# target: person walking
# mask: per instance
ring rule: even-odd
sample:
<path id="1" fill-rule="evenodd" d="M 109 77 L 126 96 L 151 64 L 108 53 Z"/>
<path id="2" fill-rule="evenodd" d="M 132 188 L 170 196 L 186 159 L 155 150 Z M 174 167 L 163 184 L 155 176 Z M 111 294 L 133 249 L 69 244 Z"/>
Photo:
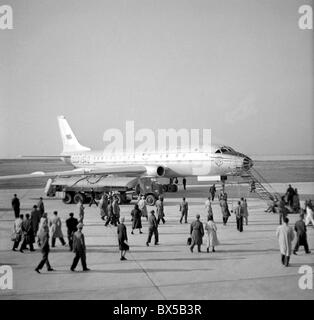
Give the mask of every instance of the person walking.
<path id="1" fill-rule="evenodd" d="M 289 206 L 292 207 L 293 203 L 293 197 L 295 193 L 295 191 L 292 187 L 290 183 L 286 192 L 287 200 Z"/>
<path id="2" fill-rule="evenodd" d="M 289 220 L 286 216 L 283 219 L 283 225 L 278 226 L 276 231 L 276 235 L 279 241 L 279 245 L 281 254 L 281 263 L 287 267 L 289 266 L 290 257 L 292 249 L 292 242 L 294 238 L 294 233 L 292 227 L 288 226 Z"/>
<path id="3" fill-rule="evenodd" d="M 33 245 L 34 241 L 35 243 L 34 236 L 34 232 L 32 226 L 32 222 L 30 218 L 30 214 L 27 213 L 25 216 L 25 219 L 23 220 L 21 228 L 22 228 L 22 239 L 23 237 L 22 243 L 20 248 L 20 252 L 24 252 L 22 251 L 25 250 L 27 245 L 29 245 L 30 249 L 30 251 L 35 251 Z"/>
<path id="4" fill-rule="evenodd" d="M 314 228 L 314 219 L 313 206 L 311 200 L 309 200 L 305 202 L 305 212 L 306 210 L 305 225 L 307 226 L 311 223 Z"/>
<path id="5" fill-rule="evenodd" d="M 230 216 L 230 212 L 228 206 L 227 200 L 226 200 L 222 198 L 220 201 L 221 211 L 222 211 L 223 225 L 226 225 L 228 220 Z"/>
<path id="6" fill-rule="evenodd" d="M 11 202 L 13 210 L 14 210 L 15 217 L 16 219 L 19 218 L 20 212 L 20 200 L 18 199 L 17 194 L 14 194 L 14 196 Z"/>
<path id="7" fill-rule="evenodd" d="M 210 187 L 209 191 L 210 195 L 211 200 L 214 201 L 216 190 L 215 184 L 214 184 Z"/>
<path id="8" fill-rule="evenodd" d="M 14 242 L 12 250 L 15 251 L 18 247 L 22 239 L 22 230 L 23 218 L 24 218 L 23 214 L 20 214 L 18 218 L 14 221 L 13 231 L 14 237 Z"/>
<path id="9" fill-rule="evenodd" d="M 209 248 L 212 247 L 212 252 L 215 252 L 215 246 L 219 245 L 219 242 L 217 236 L 217 227 L 213 220 L 213 218 L 211 215 L 205 225 L 206 234 L 207 252 L 208 254 L 209 252 Z"/>
<path id="10" fill-rule="evenodd" d="M 115 195 L 113 198 L 112 207 L 114 219 L 114 226 L 117 226 L 117 224 L 121 223 L 119 222 L 120 216 L 120 211 L 119 200 L 117 196 Z"/>
<path id="11" fill-rule="evenodd" d="M 187 183 L 186 178 L 182 178 L 184 179 L 182 181 L 184 190 L 186 190 L 186 181 Z"/>
<path id="12" fill-rule="evenodd" d="M 90 198 L 89 207 L 91 207 L 93 203 L 94 204 L 97 206 L 98 206 L 98 203 L 96 201 L 96 196 L 95 192 L 93 188 L 91 188 L 90 194 Z"/>
<path id="13" fill-rule="evenodd" d="M 124 223 L 125 222 L 125 218 L 123 217 L 121 218 L 121 222 L 117 227 L 117 231 L 118 237 L 119 249 L 121 254 L 120 259 L 121 261 L 126 260 L 127 260 L 125 256 L 127 251 L 129 250 L 129 246 L 127 242 L 128 240 L 127 233 L 127 229 Z"/>
<path id="14" fill-rule="evenodd" d="M 135 204 L 134 208 L 131 212 L 132 220 L 132 229 L 131 234 L 134 234 L 134 229 L 139 229 L 139 233 L 142 234 L 141 227 L 142 229 L 141 216 L 141 211 L 139 209 L 138 204 Z"/>
<path id="15" fill-rule="evenodd" d="M 235 210 L 236 220 L 237 226 L 237 230 L 240 232 L 244 231 L 243 230 L 243 214 L 244 216 L 243 206 L 242 206 L 240 201 L 238 201 L 238 205 Z"/>
<path id="16" fill-rule="evenodd" d="M 183 217 L 186 224 L 187 223 L 188 223 L 187 219 L 188 213 L 188 202 L 187 202 L 185 197 L 183 197 L 182 202 L 180 205 L 180 209 L 181 215 L 180 221 L 181 225 L 182 223 Z"/>
<path id="17" fill-rule="evenodd" d="M 103 194 L 98 206 L 100 210 L 100 215 L 102 220 L 104 220 L 108 219 L 108 198 L 105 192 L 104 194 Z"/>
<path id="18" fill-rule="evenodd" d="M 287 216 L 288 214 L 288 209 L 286 207 L 285 196 L 282 196 L 281 199 L 278 204 L 279 221 L 280 226 L 282 223 L 283 218 Z"/>
<path id="19" fill-rule="evenodd" d="M 40 197 L 38 203 L 37 202 L 37 207 L 39 211 L 41 216 L 42 216 L 45 211 L 45 209 L 43 199 L 44 198 Z"/>
<path id="20" fill-rule="evenodd" d="M 40 221 L 42 216 L 41 212 L 39 211 L 37 205 L 35 205 L 34 204 L 33 209 L 31 212 L 31 216 L 32 226 L 34 233 L 34 237 L 36 237 L 39 226 Z"/>
<path id="21" fill-rule="evenodd" d="M 247 201 L 246 199 L 242 197 L 241 200 L 241 205 L 243 209 L 243 219 L 245 220 L 245 224 L 248 225 L 248 217 L 249 215 L 248 210 Z"/>
<path id="22" fill-rule="evenodd" d="M 141 211 L 141 215 L 146 218 L 147 221 L 148 219 L 148 215 L 147 206 L 146 202 L 145 197 L 144 195 L 141 195 L 139 200 L 138 201 L 138 206 Z"/>
<path id="23" fill-rule="evenodd" d="M 196 216 L 196 220 L 191 223 L 190 228 L 190 232 L 192 240 L 191 246 L 190 247 L 190 251 L 193 252 L 194 247 L 196 244 L 198 248 L 198 252 L 201 252 L 202 239 L 204 235 L 204 230 L 202 222 L 200 220 L 200 216 L 198 213 Z"/>
<path id="24" fill-rule="evenodd" d="M 164 216 L 165 216 L 164 212 L 164 208 L 163 199 L 160 195 L 158 201 L 157 199 L 155 206 L 156 204 L 157 218 L 158 216 L 157 221 L 158 225 L 160 223 L 160 219 L 165 225 L 165 221 Z"/>
<path id="25" fill-rule="evenodd" d="M 300 204 L 300 200 L 297 188 L 294 189 L 294 194 L 292 200 L 292 210 L 297 213 L 299 213 L 301 208 Z"/>
<path id="26" fill-rule="evenodd" d="M 67 230 L 67 234 L 69 246 L 69 250 L 72 251 L 73 249 L 73 235 L 77 230 L 77 226 L 79 222 L 75 217 L 74 219 L 74 213 L 71 212 L 69 215 L 69 217 L 66 221 Z"/>
<path id="27" fill-rule="evenodd" d="M 40 273 L 40 271 L 46 263 L 47 271 L 54 271 L 54 270 L 51 266 L 48 258 L 50 250 L 49 243 L 49 229 L 47 224 L 43 223 L 40 227 L 40 228 L 38 232 L 38 244 L 41 250 L 42 255 L 42 259 L 38 265 L 35 269 L 36 273 Z"/>
<path id="28" fill-rule="evenodd" d="M 52 242 L 51 247 L 55 247 L 56 240 L 58 237 L 60 241 L 63 246 L 67 245 L 66 244 L 63 236 L 62 229 L 62 222 L 60 218 L 58 216 L 58 212 L 56 211 L 53 212 L 53 217 L 49 222 L 50 229 L 51 233 L 51 240 Z"/>
<path id="29" fill-rule="evenodd" d="M 211 202 L 211 197 L 207 197 L 209 198 L 205 201 L 205 208 L 207 215 L 207 222 L 209 219 L 209 217 L 213 217 L 213 214 Z"/>
<path id="30" fill-rule="evenodd" d="M 85 207 L 83 206 L 83 202 L 81 201 L 79 201 L 77 207 L 78 205 L 79 211 L 79 222 L 82 223 L 83 223 L 85 214 Z"/>
<path id="31" fill-rule="evenodd" d="M 300 218 L 295 224 L 294 230 L 295 230 L 297 236 L 297 240 L 294 248 L 293 253 L 294 254 L 296 255 L 299 248 L 299 246 L 304 246 L 304 249 L 307 254 L 311 253 L 309 249 L 307 238 L 307 231 L 306 226 L 304 220 L 304 213 L 300 214 Z"/>
<path id="32" fill-rule="evenodd" d="M 72 265 L 70 269 L 70 270 L 74 272 L 79 260 L 81 260 L 83 271 L 88 271 L 91 269 L 87 268 L 86 259 L 86 251 L 85 238 L 83 232 L 82 234 L 83 224 L 79 223 L 77 227 L 79 229 L 74 233 L 73 238 L 73 251 L 75 254 Z"/>
<path id="33" fill-rule="evenodd" d="M 155 241 L 155 245 L 158 245 L 159 240 L 158 227 L 158 222 L 155 216 L 155 212 L 156 211 L 152 210 L 149 217 L 148 222 L 149 229 L 148 230 L 148 237 L 146 243 L 147 246 L 149 246 L 149 244 L 151 241 L 152 236 L 154 233 Z"/>

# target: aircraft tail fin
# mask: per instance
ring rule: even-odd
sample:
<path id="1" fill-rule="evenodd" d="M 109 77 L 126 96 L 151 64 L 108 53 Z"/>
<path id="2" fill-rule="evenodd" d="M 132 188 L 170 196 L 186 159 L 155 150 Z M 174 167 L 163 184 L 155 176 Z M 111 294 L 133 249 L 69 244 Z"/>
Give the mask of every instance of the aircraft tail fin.
<path id="1" fill-rule="evenodd" d="M 68 123 L 64 116 L 58 116 L 58 122 L 61 136 L 63 145 L 63 150 L 61 154 L 62 155 L 67 155 L 75 152 L 79 152 L 90 151 L 91 149 L 80 144 L 75 136 Z"/>

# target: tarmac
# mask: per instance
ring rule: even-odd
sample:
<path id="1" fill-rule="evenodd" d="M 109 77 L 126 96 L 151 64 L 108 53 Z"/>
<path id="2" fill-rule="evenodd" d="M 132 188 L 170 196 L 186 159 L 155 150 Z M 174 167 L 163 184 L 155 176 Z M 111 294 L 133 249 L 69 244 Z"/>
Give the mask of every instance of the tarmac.
<path id="1" fill-rule="evenodd" d="M 139 234 L 137 229 L 131 234 L 130 212 L 133 205 L 121 205 L 121 215 L 126 217 L 130 250 L 127 254 L 127 261 L 121 261 L 117 243 L 116 227 L 105 227 L 98 210 L 94 204 L 90 209 L 86 204 L 84 228 L 87 250 L 87 263 L 91 271 L 82 273 L 80 263 L 76 272 L 70 272 L 70 268 L 74 255 L 57 240 L 57 247 L 50 250 L 50 263 L 56 271 L 47 273 L 45 266 L 40 275 L 33 271 L 41 259 L 41 254 L 35 245 L 36 252 L 13 252 L 10 239 L 13 223 L 13 212 L 11 208 L 12 194 L 17 193 L 22 203 L 21 213 L 27 213 L 43 194 L 43 189 L 0 190 L 0 265 L 10 265 L 13 269 L 13 290 L 0 290 L 0 299 L 104 299 L 115 300 L 128 299 L 161 300 L 176 299 L 180 300 L 247 299 L 286 299 L 314 300 L 313 289 L 299 289 L 299 280 L 302 274 L 298 273 L 300 267 L 306 265 L 314 267 L 314 227 L 308 227 L 308 241 L 312 253 L 306 255 L 302 246 L 297 255 L 292 255 L 290 266 L 285 268 L 281 263 L 278 242 L 275 234 L 278 223 L 278 215 L 264 212 L 266 205 L 264 201 L 254 198 L 248 199 L 249 223 L 242 233 L 237 232 L 234 213 L 230 218 L 227 225 L 223 227 L 220 207 L 216 199 L 213 206 L 214 218 L 218 228 L 217 234 L 220 244 L 214 253 L 207 253 L 205 244 L 200 252 L 191 253 L 186 243 L 189 235 L 189 224 L 180 224 L 179 204 L 184 193 L 182 191 L 165 198 L 165 207 L 166 223 L 159 226 L 160 245 L 156 246 L 152 243 L 148 248 L 145 244 L 148 232 L 146 219 L 142 219 L 143 234 Z M 185 193 L 189 204 L 189 223 L 193 221 L 197 213 L 201 213 L 201 220 L 205 223 L 206 217 L 204 206 L 206 189 L 193 187 L 193 198 L 189 198 L 189 190 Z M 65 205 L 58 199 L 44 198 L 45 207 L 50 216 L 54 210 L 58 211 L 63 223 L 63 232 L 66 237 L 65 219 L 71 211 L 78 215 L 78 208 L 74 205 Z M 298 214 L 289 214 L 292 227 L 298 218 Z M 230 210 L 238 198 L 234 196 L 228 199 Z M 302 184 L 297 185 L 301 193 Z M 309 190 L 313 190 L 312 183 Z"/>

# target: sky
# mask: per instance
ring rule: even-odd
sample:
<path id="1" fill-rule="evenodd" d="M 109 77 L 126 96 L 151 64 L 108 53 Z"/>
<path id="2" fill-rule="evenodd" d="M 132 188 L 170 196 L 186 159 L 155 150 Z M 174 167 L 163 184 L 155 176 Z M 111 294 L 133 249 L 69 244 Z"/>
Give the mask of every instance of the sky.
<path id="1" fill-rule="evenodd" d="M 249 155 L 292 155 L 314 154 L 313 79 L 313 30 L 302 30 L 298 28 L 299 6 L 306 4 L 314 5 L 312 0 L 112 0 L 22 1 L 0 0 L 0 5 L 7 4 L 13 7 L 13 30 L 0 30 L 0 158 L 13 157 L 19 155 L 58 155 L 62 148 L 56 117 L 61 114 L 66 117 L 80 142 L 94 149 L 104 149 L 103 135 L 106 129 L 113 128 L 124 129 L 126 120 L 135 121 L 135 129 L 148 128 L 155 130 L 162 128 L 211 129 L 213 141 L 219 141 Z"/>

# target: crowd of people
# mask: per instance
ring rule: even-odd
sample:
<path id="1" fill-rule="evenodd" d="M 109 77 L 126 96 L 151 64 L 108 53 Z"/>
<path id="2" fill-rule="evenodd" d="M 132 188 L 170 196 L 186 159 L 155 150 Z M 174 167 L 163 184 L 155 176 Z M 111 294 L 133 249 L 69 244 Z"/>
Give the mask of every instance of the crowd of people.
<path id="1" fill-rule="evenodd" d="M 62 221 L 55 210 L 49 219 L 42 198 L 33 206 L 32 213 L 20 214 L 20 202 L 16 194 L 12 200 L 12 206 L 15 217 L 12 238 L 14 251 L 19 250 L 22 254 L 28 246 L 30 251 L 35 251 L 34 246 L 36 240 L 42 254 L 42 259 L 35 270 L 38 274 L 45 264 L 48 271 L 54 271 L 49 262 L 50 247 L 55 248 L 57 237 L 62 246 L 68 246 L 70 251 L 75 253 L 70 270 L 74 271 L 80 259 L 83 271 L 87 271 L 85 238 L 83 232 L 85 207 L 80 200 L 78 204 L 78 219 L 74 217 L 74 212 L 69 213 L 69 217 L 66 221 L 68 245 L 66 244 L 62 230 Z M 279 242 L 282 263 L 288 267 L 291 253 L 297 254 L 300 246 L 304 246 L 305 252 L 310 253 L 307 241 L 306 227 L 311 223 L 314 228 L 313 206 L 311 200 L 305 201 L 305 209 L 300 208 L 300 218 L 292 229 L 289 225 L 288 213 L 290 212 L 288 208 L 296 203 L 297 190 L 289 186 L 287 192 L 280 200 L 275 202 L 271 210 L 267 212 L 277 212 L 279 216 L 279 226 L 276 232 Z M 201 220 L 201 215 L 197 214 L 195 219 L 190 225 L 188 241 L 191 253 L 196 247 L 199 253 L 205 236 L 206 252 L 216 252 L 215 247 L 220 244 L 217 234 L 217 226 L 214 220 L 213 205 L 216 193 L 216 188 L 214 184 L 209 191 L 209 195 L 204 205 L 206 220 L 205 224 Z M 156 210 L 150 210 L 149 214 L 144 194 L 139 194 L 136 203 L 130 213 L 130 219 L 132 223 L 131 236 L 137 229 L 139 234 L 142 234 L 142 218 L 146 219 L 148 227 L 148 232 L 145 246 L 149 246 L 154 235 L 154 244 L 159 245 L 159 223 L 166 223 L 164 200 L 161 194 L 155 204 Z M 96 204 L 100 214 L 100 218 L 104 220 L 106 228 L 110 225 L 117 228 L 118 245 L 121 254 L 120 260 L 127 260 L 126 253 L 130 248 L 128 241 L 127 228 L 125 224 L 125 217 L 120 217 L 119 197 L 115 193 L 106 194 L 105 192 L 98 203 L 94 197 L 88 204 Z M 221 211 L 223 226 L 226 226 L 232 212 L 235 216 L 237 231 L 243 232 L 244 223 L 247 227 L 249 214 L 247 200 L 243 197 L 238 200 L 235 208 L 229 209 L 228 194 L 222 189 L 217 198 Z M 188 223 L 189 205 L 187 200 L 184 196 L 179 206 L 179 223 Z M 292 242 L 296 237 L 296 244 L 292 251 Z"/>

